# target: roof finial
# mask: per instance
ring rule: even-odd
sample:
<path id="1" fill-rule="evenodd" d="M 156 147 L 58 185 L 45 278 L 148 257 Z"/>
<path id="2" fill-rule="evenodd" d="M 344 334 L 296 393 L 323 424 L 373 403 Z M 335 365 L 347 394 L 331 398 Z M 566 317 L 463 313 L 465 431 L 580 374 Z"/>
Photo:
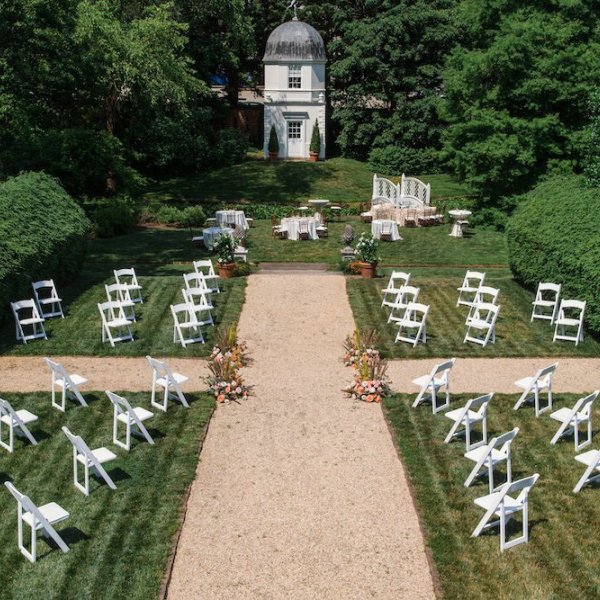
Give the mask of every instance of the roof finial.
<path id="1" fill-rule="evenodd" d="M 294 15 L 293 20 L 296 21 L 298 20 L 297 13 L 297 0 L 291 0 L 290 4 L 288 5 L 287 9 L 293 8 L 294 12 Z"/>

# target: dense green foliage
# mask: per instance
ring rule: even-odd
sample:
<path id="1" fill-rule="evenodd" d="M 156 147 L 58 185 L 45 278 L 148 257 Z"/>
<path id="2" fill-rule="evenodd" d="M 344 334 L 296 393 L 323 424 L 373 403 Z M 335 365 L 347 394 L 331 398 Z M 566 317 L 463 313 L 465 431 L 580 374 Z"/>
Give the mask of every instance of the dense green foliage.
<path id="1" fill-rule="evenodd" d="M 9 302 L 32 297 L 31 281 L 54 278 L 57 284 L 69 279 L 77 273 L 84 257 L 90 224 L 84 213 L 69 196 L 56 180 L 44 174 L 26 173 L 0 183 L 0 320 L 9 313 Z"/>
<path id="2" fill-rule="evenodd" d="M 370 156 L 373 167 L 381 171 L 409 172 L 430 171 L 438 166 L 437 153 L 441 128 L 437 113 L 442 83 L 442 69 L 445 57 L 456 42 L 452 11 L 455 0 L 405 0 L 399 1 L 379 0 L 366 3 L 350 3 L 333 15 L 338 32 L 329 45 L 332 92 L 334 103 L 333 117 L 339 124 L 338 144 L 343 154 L 364 160 Z"/>
<path id="3" fill-rule="evenodd" d="M 589 184 L 596 187 L 600 187 L 600 88 L 596 88 L 591 95 L 589 104 L 590 120 L 590 124 L 588 130 L 588 148 L 585 165 L 585 172 Z"/>
<path id="4" fill-rule="evenodd" d="M 157 598 L 172 547 L 173 537 L 179 527 L 182 503 L 187 489 L 193 480 L 206 425 L 214 409 L 214 397 L 209 394 L 186 394 L 191 408 L 171 405 L 167 414 L 153 409 L 154 417 L 146 423 L 156 445 L 134 439 L 129 453 L 112 445 L 112 408 L 104 392 L 82 392 L 90 404 L 86 409 L 70 403 L 65 414 L 50 407 L 49 393 L 21 394 L 1 394 L 16 409 L 26 408 L 40 418 L 30 427 L 39 444 L 34 446 L 17 438 L 13 455 L 3 451 L 2 481 L 9 480 L 39 506 L 55 501 L 71 514 L 69 519 L 55 527 L 71 549 L 66 555 L 39 535 L 37 564 L 31 565 L 20 553 L 17 546 L 17 504 L 3 486 L 0 498 L 0 585 L 3 599 L 93 600 L 146 600 Z M 88 498 L 73 486 L 72 448 L 60 428 L 65 425 L 92 448 L 111 447 L 118 459 L 104 465 L 117 487 L 114 491 L 90 474 L 90 494 Z M 150 408 L 149 393 L 124 393 L 133 406 Z M 119 385 L 119 374 L 115 372 L 115 386 Z"/>
<path id="5" fill-rule="evenodd" d="M 461 4 L 462 44 L 452 53 L 444 77 L 445 101 L 443 105 L 443 117 L 450 123 L 443 136 L 446 156 L 454 172 L 478 191 L 493 198 L 522 191 L 547 171 L 567 172 L 580 168 L 585 149 L 583 134 L 588 119 L 587 106 L 591 87 L 600 81 L 600 29 L 597 25 L 598 5 L 597 0 L 574 0 L 566 2 L 556 0 L 515 2 L 511 0 L 464 0 Z"/>
<path id="6" fill-rule="evenodd" d="M 271 154 L 277 154 L 279 151 L 279 143 L 276 130 L 274 125 L 272 125 L 270 131 L 269 135 L 268 148 L 268 152 Z"/>
<path id="7" fill-rule="evenodd" d="M 319 154 L 321 149 L 321 140 L 319 128 L 318 120 L 316 120 L 312 131 L 310 145 L 309 149 L 311 153 Z"/>
<path id="8" fill-rule="evenodd" d="M 527 286 L 534 287 L 541 281 L 562 284 L 562 297 L 587 300 L 586 322 L 592 331 L 600 332 L 600 202 L 597 189 L 588 189 L 582 177 L 571 176 L 554 178 L 539 185 L 525 196 L 520 207 L 511 220 L 507 229 L 510 265 L 516 278 Z"/>
<path id="9" fill-rule="evenodd" d="M 139 217 L 139 210 L 136 202 L 129 197 L 125 196 L 118 196 L 114 198 L 98 200 L 86 205 L 87 212 L 92 222 L 92 232 L 96 237 L 106 238 L 129 233 L 134 230 L 138 223 Z"/>

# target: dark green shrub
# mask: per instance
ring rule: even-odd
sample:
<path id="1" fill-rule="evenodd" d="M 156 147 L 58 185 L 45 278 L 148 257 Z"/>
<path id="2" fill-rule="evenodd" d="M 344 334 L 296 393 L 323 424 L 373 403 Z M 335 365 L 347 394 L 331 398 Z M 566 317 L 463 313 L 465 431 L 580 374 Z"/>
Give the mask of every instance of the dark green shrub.
<path id="1" fill-rule="evenodd" d="M 232 165 L 243 161 L 246 157 L 249 147 L 249 143 L 247 137 L 238 130 L 232 128 L 228 128 L 217 132 L 214 150 L 214 161 L 216 165 Z"/>
<path id="2" fill-rule="evenodd" d="M 599 190 L 586 188 L 583 177 L 571 176 L 547 180 L 521 198 L 520 205 L 508 225 L 507 232 L 510 265 L 517 280 L 534 289 L 539 281 L 559 283 L 563 286 L 562 296 L 587 301 L 586 321 L 590 330 L 600 333 L 600 207 Z"/>
<path id="3" fill-rule="evenodd" d="M 98 200 L 91 205 L 91 209 L 86 206 L 90 218 L 92 222 L 94 236 L 102 238 L 107 238 L 132 232 L 139 222 L 139 210 L 134 200 L 127 196 L 119 196 L 114 198 Z"/>
<path id="4" fill-rule="evenodd" d="M 435 173 L 439 171 L 440 159 L 439 152 L 433 148 L 414 148 L 392 145 L 374 148 L 370 153 L 368 162 L 371 169 L 376 172 L 381 173 L 404 173 L 408 175 L 416 173 Z"/>
<path id="5" fill-rule="evenodd" d="M 252 269 L 249 263 L 241 261 L 237 261 L 234 268 L 233 273 L 234 277 L 247 276 L 252 273 Z"/>
<path id="6" fill-rule="evenodd" d="M 312 133 L 309 151 L 316 154 L 320 154 L 321 146 L 321 141 L 318 120 L 315 120 L 315 124 L 313 128 Z"/>
<path id="7" fill-rule="evenodd" d="M 182 208 L 176 206 L 164 204 L 159 207 L 155 212 L 151 212 L 152 207 L 147 208 L 144 218 L 145 222 L 154 222 L 165 225 L 172 225 L 182 227 L 186 227 L 201 226 L 205 220 L 205 212 L 201 206 L 189 206 Z"/>
<path id="8" fill-rule="evenodd" d="M 274 125 L 272 125 L 270 131 L 268 147 L 268 152 L 272 154 L 279 154 L 279 144 L 276 130 Z"/>
<path id="9" fill-rule="evenodd" d="M 0 183 L 0 320 L 10 313 L 9 302 L 32 297 L 31 282 L 41 279 L 54 278 L 57 285 L 72 278 L 80 269 L 85 253 L 87 238 L 91 225 L 84 212 L 54 178 L 42 173 L 25 173 Z"/>

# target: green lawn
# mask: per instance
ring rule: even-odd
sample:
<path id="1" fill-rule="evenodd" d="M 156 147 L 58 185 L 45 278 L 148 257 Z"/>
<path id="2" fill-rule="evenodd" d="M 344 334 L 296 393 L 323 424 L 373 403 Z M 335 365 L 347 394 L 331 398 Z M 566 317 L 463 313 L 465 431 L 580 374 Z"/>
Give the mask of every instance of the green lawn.
<path id="1" fill-rule="evenodd" d="M 487 493 L 487 479 L 466 489 L 463 484 L 473 464 L 463 457 L 464 440 L 456 441 L 449 445 L 443 443 L 451 422 L 440 414 L 434 417 L 429 406 L 412 409 L 413 396 L 401 395 L 386 399 L 387 414 L 416 495 L 416 500 L 424 521 L 427 541 L 437 566 L 444 597 L 477 599 L 554 598 L 596 598 L 600 596 L 600 574 L 597 567 L 597 558 L 600 553 L 600 538 L 596 531 L 600 516 L 599 490 L 597 485 L 583 489 L 578 495 L 571 492 L 585 467 L 574 460 L 574 447 L 571 438 L 552 447 L 549 443 L 558 425 L 546 415 L 536 419 L 532 407 L 515 412 L 511 408 L 518 396 L 496 395 L 490 405 L 488 422 L 491 435 L 499 434 L 518 426 L 520 431 L 512 446 L 513 478 L 517 479 L 538 472 L 541 477 L 529 496 L 530 542 L 500 553 L 497 529 L 476 538 L 469 538 L 484 511 L 473 504 L 473 499 Z M 554 406 L 572 405 L 576 396 L 559 394 Z M 452 406 L 457 407 L 473 396 L 458 395 L 452 397 Z"/>
<path id="2" fill-rule="evenodd" d="M 448 236 L 450 225 L 442 225 L 434 227 L 409 229 L 401 228 L 402 241 L 391 243 L 381 243 L 379 252 L 383 265 L 498 265 L 507 266 L 508 259 L 505 239 L 504 235 L 494 231 L 482 230 L 475 230 L 471 236 L 459 239 Z M 356 240 L 362 232 L 370 232 L 370 225 L 362 223 L 358 218 L 346 217 L 340 222 L 332 221 L 328 223 L 329 237 L 324 239 L 309 241 L 295 241 L 274 239 L 272 235 L 271 223 L 267 221 L 255 221 L 256 226 L 250 229 L 249 242 L 249 260 L 261 262 L 322 262 L 338 266 L 341 258 L 340 251 L 344 245 L 340 240 L 345 224 L 353 225 Z"/>
<path id="3" fill-rule="evenodd" d="M 23 600 L 42 598 L 71 599 L 111 599 L 123 598 L 144 600 L 157 597 L 177 528 L 184 494 L 194 477 L 198 458 L 198 450 L 214 406 L 214 398 L 207 394 L 187 396 L 192 406 L 188 409 L 173 405 L 166 414 L 155 410 L 149 430 L 157 444 L 135 441 L 129 454 L 112 445 L 112 408 L 104 393 L 84 394 L 91 401 L 88 409 L 70 406 L 65 414 L 50 408 L 50 393 L 21 395 L 2 394 L 16 409 L 27 408 L 40 418 L 30 429 L 39 442 L 36 447 L 17 440 L 13 455 L 2 450 L 1 482 L 10 481 L 38 505 L 54 501 L 70 512 L 70 518 L 56 527 L 71 549 L 66 555 L 40 540 L 38 562 L 32 566 L 17 549 L 17 505 L 3 485 L 0 491 L 0 596 Z M 117 486 L 116 492 L 92 478 L 90 496 L 86 497 L 72 485 L 72 448 L 60 429 L 63 424 L 83 438 L 91 448 L 107 446 L 118 455 L 118 459 L 106 465 Z M 148 394 L 125 394 L 132 404 L 150 408 Z"/>
<path id="4" fill-rule="evenodd" d="M 183 277 L 179 275 L 142 277 L 137 278 L 143 287 L 144 303 L 136 306 L 137 322 L 133 324 L 134 341 L 117 343 L 113 349 L 109 343 L 101 341 L 101 320 L 96 304 L 105 301 L 104 283 L 111 283 L 113 278 L 109 277 L 99 283 L 94 283 L 88 278 L 80 278 L 72 285 L 61 291 L 66 301 L 67 315 L 65 319 L 49 319 L 44 323 L 49 340 L 38 340 L 25 344 L 15 342 L 12 323 L 6 326 L 0 341 L 0 352 L 15 355 L 77 355 L 110 356 L 144 356 L 148 354 L 159 356 L 206 356 L 211 353 L 215 327 L 203 328 L 206 344 L 194 343 L 185 348 L 173 342 L 173 321 L 169 306 L 183 301 L 181 290 L 184 286 Z M 213 294 L 214 318 L 217 325 L 237 323 L 244 300 L 246 278 L 235 278 L 221 283 L 222 290 L 221 294 Z"/>
<path id="5" fill-rule="evenodd" d="M 145 201 L 160 201 L 174 199 L 196 199 L 204 202 L 293 204 L 312 198 L 326 198 L 337 203 L 371 202 L 373 173 L 366 163 L 349 159 L 335 158 L 317 163 L 280 161 L 273 163 L 257 160 L 249 160 L 240 164 L 210 171 L 196 176 L 167 179 L 149 186 L 144 195 Z M 419 179 L 431 184 L 433 200 L 444 198 L 469 195 L 468 189 L 447 175 L 419 174 Z M 400 179 L 400 174 L 390 175 L 394 181 Z"/>
<path id="6" fill-rule="evenodd" d="M 496 343 L 483 348 L 471 343 L 463 344 L 466 329 L 464 322 L 468 311 L 467 307 L 456 307 L 457 289 L 463 281 L 464 269 L 439 269 L 411 269 L 411 283 L 420 288 L 419 302 L 431 305 L 427 326 L 427 343 L 419 345 L 415 348 L 404 342 L 394 343 L 397 327 L 387 323 L 388 312 L 381 308 L 382 295 L 381 290 L 386 286 L 389 270 L 384 277 L 373 280 L 351 278 L 347 279 L 347 291 L 357 327 L 376 328 L 381 337 L 380 348 L 385 356 L 399 358 L 456 357 L 585 356 L 600 356 L 600 342 L 588 335 L 578 347 L 569 342 L 552 342 L 553 330 L 549 323 L 537 320 L 530 323 L 531 305 L 534 295 L 514 281 L 508 269 L 487 269 L 486 284 L 501 289 L 498 302 L 501 306 L 496 328 Z"/>

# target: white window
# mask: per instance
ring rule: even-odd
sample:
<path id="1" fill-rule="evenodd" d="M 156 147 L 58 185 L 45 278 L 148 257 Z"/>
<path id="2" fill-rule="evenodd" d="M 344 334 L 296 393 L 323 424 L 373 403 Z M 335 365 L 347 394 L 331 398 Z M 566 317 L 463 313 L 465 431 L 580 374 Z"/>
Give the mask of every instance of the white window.
<path id="1" fill-rule="evenodd" d="M 301 139 L 301 133 L 302 121 L 288 121 L 288 139 L 299 140 Z"/>
<path id="2" fill-rule="evenodd" d="M 301 88 L 301 65 L 290 65 L 288 68 L 288 88 L 297 89 Z"/>

